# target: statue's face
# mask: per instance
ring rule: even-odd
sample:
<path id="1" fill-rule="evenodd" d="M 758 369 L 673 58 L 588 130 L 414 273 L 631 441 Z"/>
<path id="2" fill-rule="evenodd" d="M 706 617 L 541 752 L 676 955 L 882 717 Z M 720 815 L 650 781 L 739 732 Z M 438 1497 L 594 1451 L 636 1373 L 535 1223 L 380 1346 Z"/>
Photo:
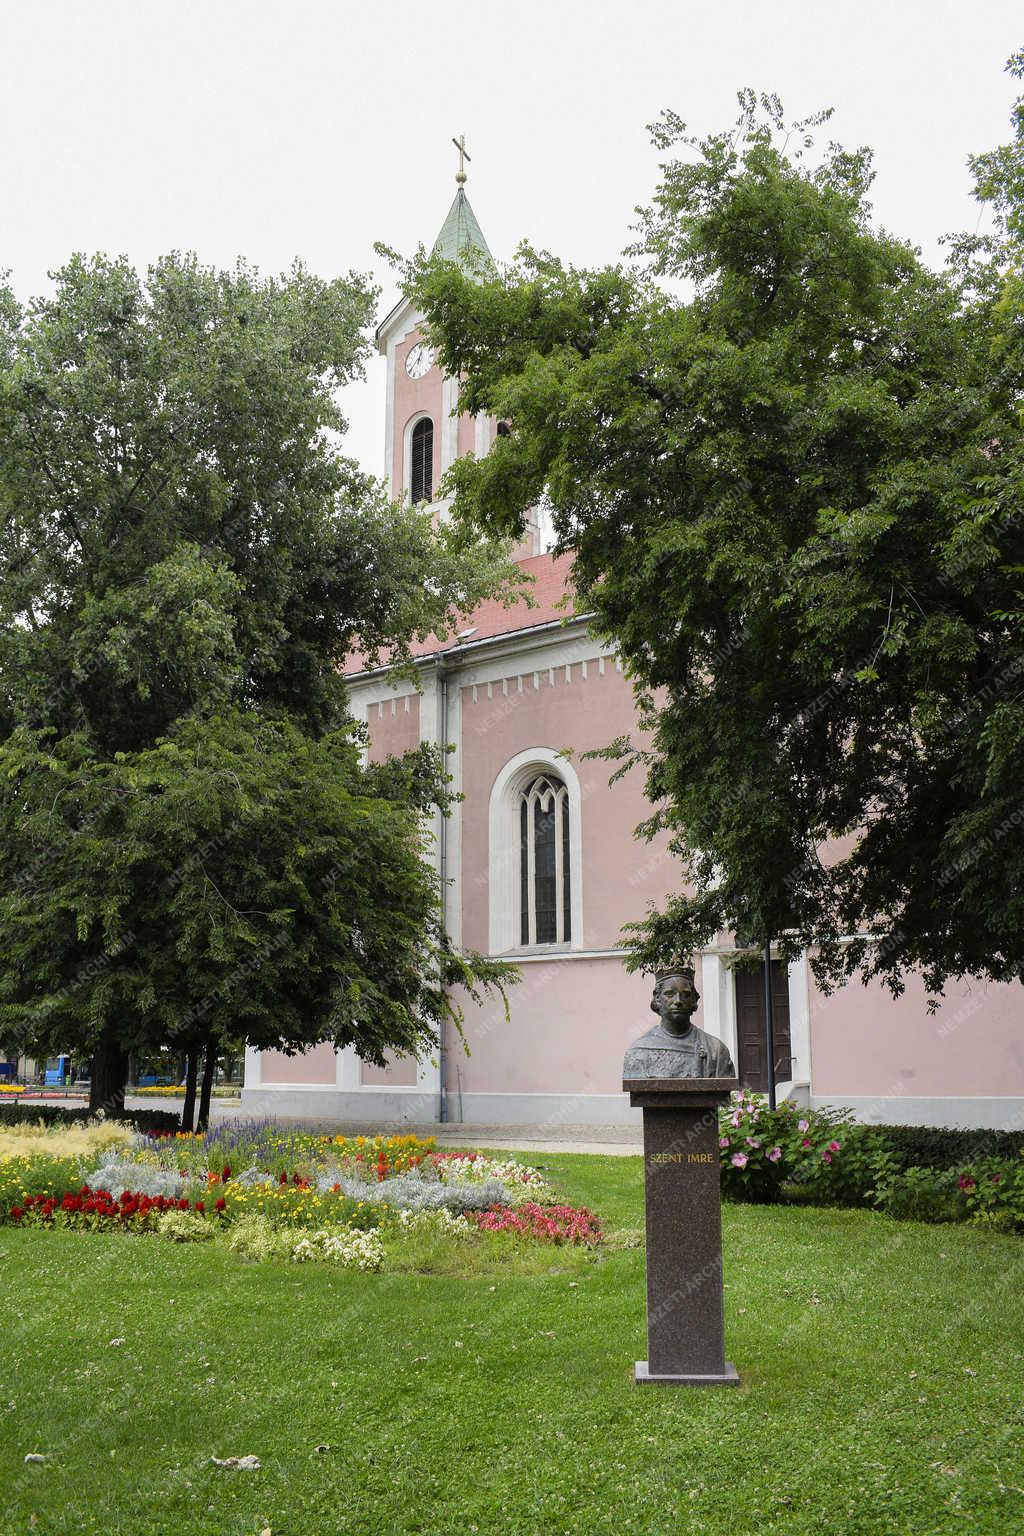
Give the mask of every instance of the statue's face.
<path id="1" fill-rule="evenodd" d="M 665 1024 L 678 1027 L 690 1019 L 697 1006 L 698 994 L 691 978 L 685 973 L 664 978 L 656 986 L 654 997 L 654 1006 Z"/>

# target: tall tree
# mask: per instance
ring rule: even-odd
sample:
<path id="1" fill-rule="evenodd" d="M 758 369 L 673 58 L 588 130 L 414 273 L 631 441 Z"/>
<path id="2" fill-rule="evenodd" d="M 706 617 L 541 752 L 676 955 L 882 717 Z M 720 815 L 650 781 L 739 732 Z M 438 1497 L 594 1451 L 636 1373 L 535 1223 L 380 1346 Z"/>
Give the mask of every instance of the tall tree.
<path id="1" fill-rule="evenodd" d="M 95 1057 L 94 1098 L 122 1101 L 128 1052 L 172 1044 L 195 1055 L 232 1036 L 292 1050 L 327 1038 L 379 1061 L 387 1048 L 421 1050 L 448 1009 L 447 983 L 489 984 L 507 973 L 475 957 L 454 956 L 439 925 L 437 884 L 423 859 L 422 810 L 447 796 L 442 761 L 422 752 L 404 769 L 365 768 L 339 669 L 352 648 L 402 661 L 412 636 L 437 630 L 488 592 L 506 591 L 511 571 L 501 547 L 432 526 L 427 514 L 395 504 L 341 452 L 337 389 L 361 370 L 373 293 L 357 276 L 325 284 L 299 267 L 277 282 L 242 267 L 225 274 L 170 256 L 141 279 L 125 261 L 75 259 L 57 276 L 53 296 L 22 310 L 8 290 L 0 291 L 0 953 L 0 1023 L 38 1050 L 70 1047 Z"/>
<path id="2" fill-rule="evenodd" d="M 1024 768 L 1022 599 L 1020 312 L 1007 299 L 1007 251 L 958 248 L 947 272 L 930 272 L 914 249 L 870 222 L 871 154 L 813 147 L 825 115 L 787 129 L 778 99 L 743 93 L 737 126 L 698 142 L 671 113 L 654 128 L 664 175 L 629 265 L 586 273 L 524 246 L 510 269 L 467 277 L 451 262 L 421 259 L 406 270 L 448 372 L 462 376 L 465 407 L 498 415 L 510 425 L 486 460 L 458 462 L 449 478 L 464 525 L 512 535 L 530 504 L 547 497 L 561 549 L 572 552 L 579 605 L 622 650 L 648 740 L 612 744 L 609 755 L 645 765 L 653 814 L 641 831 L 668 830 L 690 886 L 633 931 L 633 963 L 655 964 L 727 927 L 817 948 L 816 970 L 828 986 L 859 969 L 901 991 L 905 969 L 919 966 L 932 989 L 967 971 L 1001 979 L 1024 976 L 1024 852 L 1018 796 Z M 1022 112 L 1017 108 L 1017 148 L 980 167 L 982 195 L 1001 199 L 1005 234 L 1019 216 Z"/>

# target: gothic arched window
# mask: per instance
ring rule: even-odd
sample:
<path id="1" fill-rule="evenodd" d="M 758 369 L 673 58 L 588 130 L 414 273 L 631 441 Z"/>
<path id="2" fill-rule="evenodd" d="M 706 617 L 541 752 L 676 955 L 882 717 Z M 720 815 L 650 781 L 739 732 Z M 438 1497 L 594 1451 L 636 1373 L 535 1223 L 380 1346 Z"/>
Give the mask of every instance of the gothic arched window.
<path id="1" fill-rule="evenodd" d="M 411 437 L 411 458 L 410 491 L 411 499 L 414 504 L 432 501 L 433 437 L 432 419 L 424 417 L 415 424 Z"/>
<path id="2" fill-rule="evenodd" d="M 520 843 L 521 945 L 568 943 L 571 938 L 571 889 L 569 803 L 567 787 L 556 775 L 544 773 L 532 778 L 519 793 Z"/>

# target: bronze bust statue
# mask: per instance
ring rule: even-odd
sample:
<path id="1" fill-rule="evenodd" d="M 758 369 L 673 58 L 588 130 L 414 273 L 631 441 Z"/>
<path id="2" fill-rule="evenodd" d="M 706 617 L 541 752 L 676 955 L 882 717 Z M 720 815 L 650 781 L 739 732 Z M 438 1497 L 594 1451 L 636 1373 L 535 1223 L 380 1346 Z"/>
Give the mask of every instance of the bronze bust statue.
<path id="1" fill-rule="evenodd" d="M 659 1023 L 639 1038 L 626 1052 L 623 1065 L 623 1079 L 666 1078 L 735 1078 L 735 1069 L 727 1048 L 721 1041 L 691 1023 L 699 999 L 692 966 L 679 965 L 656 973 L 651 1009 L 659 1015 Z"/>

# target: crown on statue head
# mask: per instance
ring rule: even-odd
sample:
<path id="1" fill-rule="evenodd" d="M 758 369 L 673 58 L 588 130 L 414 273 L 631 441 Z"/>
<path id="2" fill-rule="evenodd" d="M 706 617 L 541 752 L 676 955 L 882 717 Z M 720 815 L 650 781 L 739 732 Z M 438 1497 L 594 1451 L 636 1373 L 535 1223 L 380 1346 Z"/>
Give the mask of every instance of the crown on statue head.
<path id="1" fill-rule="evenodd" d="M 676 963 L 657 969 L 654 973 L 654 979 L 656 984 L 673 976 L 687 976 L 691 982 L 695 982 L 695 971 L 692 963 L 682 960 Z"/>

